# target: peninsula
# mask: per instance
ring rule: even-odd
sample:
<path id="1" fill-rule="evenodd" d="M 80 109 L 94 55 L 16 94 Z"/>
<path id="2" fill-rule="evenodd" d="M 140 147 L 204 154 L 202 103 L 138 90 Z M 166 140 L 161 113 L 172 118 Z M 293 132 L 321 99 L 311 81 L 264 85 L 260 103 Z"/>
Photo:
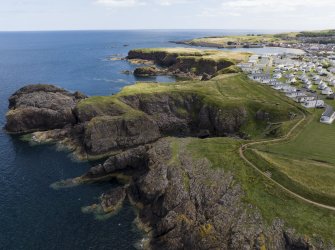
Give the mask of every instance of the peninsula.
<path id="1" fill-rule="evenodd" d="M 138 209 L 138 224 L 150 238 L 146 248 L 158 249 L 333 249 L 335 234 L 334 189 L 331 181 L 335 174 L 333 158 L 306 157 L 308 150 L 315 150 L 309 145 L 304 145 L 303 138 L 311 136 L 311 131 L 315 128 L 321 129 L 317 135 L 327 140 L 328 132 L 334 134 L 333 127 L 321 128 L 316 120 L 321 110 L 308 110 L 284 93 L 252 79 L 241 65 L 249 62 L 251 54 L 178 48 L 179 49 L 142 49 L 129 51 L 128 60 L 150 61 L 150 66 L 140 66 L 136 73 L 142 75 L 161 74 L 165 73 L 185 76 L 192 79 L 168 83 L 137 83 L 112 96 L 100 96 L 88 97 L 78 92 L 72 93 L 51 85 L 30 85 L 19 90 L 10 97 L 6 128 L 7 132 L 24 134 L 24 138 L 37 143 L 59 143 L 69 148 L 81 160 L 104 160 L 76 179 L 62 181 L 55 186 L 76 185 L 118 178 L 126 183 L 124 187 L 113 191 L 106 190 L 99 203 L 85 210 L 100 214 L 114 212 L 121 206 L 124 199 L 129 199 Z M 329 144 L 334 146 L 335 140 L 328 139 Z"/>
<path id="2" fill-rule="evenodd" d="M 238 36 L 221 36 L 197 38 L 196 39 L 181 41 L 173 41 L 173 43 L 181 44 L 204 47 L 225 48 L 252 48 L 273 47 L 296 48 L 306 50 L 315 50 L 320 49 L 329 51 L 333 51 L 335 42 L 335 30 L 323 30 L 321 31 L 310 31 L 294 32 L 275 34 L 250 34 Z"/>

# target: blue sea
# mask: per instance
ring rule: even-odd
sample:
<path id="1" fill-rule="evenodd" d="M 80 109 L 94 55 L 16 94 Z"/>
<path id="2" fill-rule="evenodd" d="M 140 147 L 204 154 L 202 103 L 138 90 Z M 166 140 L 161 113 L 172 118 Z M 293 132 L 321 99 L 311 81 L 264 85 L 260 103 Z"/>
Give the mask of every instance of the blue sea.
<path id="1" fill-rule="evenodd" d="M 60 180 L 79 176 L 89 169 L 90 162 L 75 162 L 65 151 L 58 151 L 53 145 L 33 146 L 20 140 L 18 136 L 7 135 L 4 131 L 0 131 L 0 249 L 12 250 L 23 249 L 72 249 L 135 249 L 136 243 L 143 237 L 133 224 L 135 212 L 128 202 L 117 215 L 106 220 L 96 220 L 93 215 L 81 213 L 81 207 L 96 203 L 103 192 L 118 185 L 116 181 L 99 184 L 85 185 L 72 188 L 57 190 L 50 188 L 51 184 Z M 72 91 L 78 90 L 88 95 L 108 95 L 118 92 L 122 87 L 132 84 L 136 81 L 147 81 L 170 82 L 176 80 L 172 77 L 158 77 L 143 79 L 135 79 L 133 75 L 121 74 L 125 70 L 133 70 L 134 66 L 123 60 L 109 60 L 111 56 L 115 58 L 125 57 L 130 49 L 148 47 L 172 47 L 181 46 L 168 42 L 205 36 L 243 34 L 251 31 L 201 30 L 197 31 L 153 30 L 151 31 L 81 31 L 47 32 L 0 32 L 0 127 L 4 127 L 9 96 L 22 86 L 32 83 L 51 83 Z M 259 53 L 284 52 L 284 49 L 267 48 L 250 50 Z"/>

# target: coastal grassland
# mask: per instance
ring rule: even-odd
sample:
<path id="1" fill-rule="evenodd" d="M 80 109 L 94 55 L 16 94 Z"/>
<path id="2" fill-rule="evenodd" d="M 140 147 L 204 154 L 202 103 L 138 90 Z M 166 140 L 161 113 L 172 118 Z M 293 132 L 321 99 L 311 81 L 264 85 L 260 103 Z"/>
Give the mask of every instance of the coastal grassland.
<path id="1" fill-rule="evenodd" d="M 132 108 L 122 101 L 125 98 L 131 96 L 140 96 L 142 100 L 149 100 L 160 95 L 167 95 L 182 102 L 185 96 L 197 96 L 200 101 L 204 105 L 220 108 L 223 112 L 242 107 L 248 112 L 248 121 L 242 128 L 242 132 L 246 133 L 252 138 L 263 138 L 268 136 L 273 126 L 269 122 L 285 130 L 289 125 L 294 123 L 290 119 L 289 114 L 294 112 L 299 118 L 299 106 L 281 94 L 271 89 L 251 81 L 243 74 L 230 74 L 216 77 L 209 81 L 188 81 L 164 84 L 152 83 L 139 83 L 123 88 L 121 92 L 115 95 L 106 97 L 94 97 L 86 99 L 80 102 L 77 107 L 79 114 L 93 114 L 100 116 L 107 115 L 112 106 L 114 111 L 118 110 L 118 116 L 135 116 L 145 115 L 143 112 Z M 270 114 L 270 121 L 257 120 L 254 115 L 260 110 Z M 182 114 L 185 111 L 180 110 Z M 95 117 L 94 121 L 98 121 Z"/>
<path id="2" fill-rule="evenodd" d="M 276 42 L 280 41 L 280 38 L 275 37 L 274 35 L 269 34 L 265 34 L 263 35 L 253 35 L 255 36 L 249 35 L 233 36 L 215 37 L 198 38 L 191 41 L 196 42 L 203 42 L 215 44 L 227 44 L 228 42 L 243 43 L 251 43 L 270 42 Z"/>
<path id="3" fill-rule="evenodd" d="M 238 149 L 243 143 L 243 141 L 230 138 L 212 138 L 203 140 L 197 139 L 192 139 L 187 147 L 192 156 L 196 158 L 206 158 L 211 162 L 214 169 L 228 171 L 234 174 L 236 181 L 243 189 L 245 193 L 244 201 L 253 205 L 259 209 L 270 226 L 273 220 L 279 218 L 285 220 L 285 226 L 289 228 L 295 228 L 299 234 L 303 235 L 308 238 L 312 239 L 319 236 L 325 240 L 330 242 L 334 242 L 335 236 L 335 212 L 319 208 L 305 203 L 293 197 L 262 176 L 242 160 L 238 153 Z"/>
<path id="4" fill-rule="evenodd" d="M 335 188 L 334 184 L 335 176 L 335 157 L 333 151 L 335 147 L 335 129 L 334 125 L 326 125 L 319 122 L 322 110 L 314 110 L 308 115 L 306 124 L 295 131 L 294 135 L 288 140 L 281 142 L 271 142 L 253 146 L 245 151 L 246 157 L 258 167 L 261 171 L 271 173 L 271 178 L 292 191 L 300 195 L 313 201 L 328 205 L 335 206 Z"/>
<path id="5" fill-rule="evenodd" d="M 271 178 L 282 184 L 284 186 L 306 198 L 326 205 L 335 206 L 335 188 L 334 184 L 335 176 L 335 166 L 333 165 L 307 160 L 298 160 L 274 154 L 268 153 L 254 149 L 246 149 L 245 154 L 250 161 L 257 164 L 258 168 L 265 172 L 271 173 Z"/>
<path id="6" fill-rule="evenodd" d="M 323 110 L 315 110 L 311 117 L 311 121 L 300 131 L 296 138 L 287 142 L 283 143 L 260 145 L 255 147 L 262 151 L 279 155 L 286 157 L 291 157 L 295 159 L 302 160 L 309 160 L 331 164 L 335 164 L 335 156 L 334 152 L 335 144 L 335 129 L 334 125 L 328 125 L 320 123 L 319 120 Z"/>
<path id="7" fill-rule="evenodd" d="M 168 61 L 172 59 L 177 60 L 188 59 L 192 59 L 195 61 L 201 61 L 199 60 L 210 62 L 216 62 L 216 63 L 225 61 L 234 63 L 238 63 L 243 61 L 247 61 L 247 60 L 251 55 L 251 53 L 245 52 L 222 51 L 220 50 L 207 50 L 192 48 L 145 48 L 143 49 L 135 49 L 130 51 L 128 57 L 132 58 L 132 57 L 144 59 L 154 60 L 160 64 L 163 64 L 160 62 Z"/>
<path id="8" fill-rule="evenodd" d="M 197 46 L 220 47 L 227 47 L 231 46 L 235 44 L 250 44 L 273 43 L 295 43 L 303 41 L 307 38 L 317 38 L 316 42 L 320 41 L 321 42 L 326 39 L 335 36 L 335 30 L 323 30 L 319 31 L 311 31 L 293 32 L 274 34 L 255 34 L 232 36 L 224 36 L 208 37 L 198 38 L 187 41 L 181 43 Z"/>
<path id="9" fill-rule="evenodd" d="M 145 54 L 165 53 L 166 55 L 187 56 L 191 56 L 204 57 L 211 58 L 215 59 L 224 57 L 227 58 L 234 60 L 244 60 L 251 55 L 251 53 L 245 52 L 222 51 L 220 50 L 206 50 L 194 48 L 189 48 L 177 47 L 175 48 L 151 48 L 135 49 L 131 51 L 133 52 Z"/>
<path id="10" fill-rule="evenodd" d="M 205 55 L 210 52 L 206 52 L 206 51 L 194 48 L 185 48 L 179 47 L 181 48 L 175 47 L 173 48 L 145 48 L 132 50 L 134 51 L 142 53 L 154 53 L 161 52 L 169 54 L 183 55 L 187 56 L 188 55 L 193 56 L 191 55 L 197 56 L 201 56 Z"/>
<path id="11" fill-rule="evenodd" d="M 250 35 L 230 36 L 214 37 L 210 37 L 198 38 L 184 42 L 187 44 L 199 46 L 221 47 L 225 47 L 230 45 L 234 43 L 237 44 L 241 44 L 246 43 L 250 44 L 269 43 L 290 43 L 296 41 L 296 36 L 300 33 L 286 33 L 284 34 L 268 34 Z"/>

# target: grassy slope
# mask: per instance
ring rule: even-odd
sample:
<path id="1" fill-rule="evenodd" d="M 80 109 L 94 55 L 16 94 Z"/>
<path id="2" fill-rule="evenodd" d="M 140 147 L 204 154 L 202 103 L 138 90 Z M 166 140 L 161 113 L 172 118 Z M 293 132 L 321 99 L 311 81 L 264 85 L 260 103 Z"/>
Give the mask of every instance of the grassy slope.
<path id="1" fill-rule="evenodd" d="M 318 110 L 313 115 L 313 119 L 303 131 L 293 140 L 289 142 L 281 144 L 277 144 L 266 146 L 260 147 L 260 149 L 265 150 L 269 152 L 282 155 L 288 157 L 292 157 L 303 160 L 306 159 L 322 162 L 326 162 L 335 165 L 335 156 L 334 152 L 335 146 L 335 125 L 329 125 L 321 124 L 319 121 L 322 111 L 323 110 Z"/>
<path id="2" fill-rule="evenodd" d="M 248 36 L 244 35 L 246 36 L 232 36 L 218 37 L 214 37 L 198 38 L 191 41 L 195 43 L 204 42 L 212 44 L 226 44 L 229 42 L 239 42 L 243 43 L 246 42 L 251 43 L 270 42 L 280 42 L 281 40 L 280 38 L 276 38 L 274 35 L 270 35 Z"/>
<path id="3" fill-rule="evenodd" d="M 219 76 L 209 81 L 189 81 L 166 84 L 148 83 L 138 83 L 134 85 L 125 87 L 119 94 L 107 97 L 94 97 L 81 101 L 78 106 L 79 112 L 86 113 L 102 113 L 107 112 L 110 106 L 116 107 L 124 112 L 123 116 L 141 115 L 141 112 L 133 109 L 119 100 L 124 96 L 139 95 L 143 98 L 149 98 L 154 95 L 159 94 L 165 94 L 181 98 L 185 95 L 191 94 L 199 96 L 204 104 L 219 107 L 225 110 L 237 107 L 245 107 L 249 114 L 249 122 L 243 127 L 242 131 L 248 134 L 253 138 L 262 138 L 266 135 L 263 132 L 267 126 L 265 122 L 257 121 L 254 118 L 257 111 L 261 109 L 270 113 L 272 122 L 286 122 L 288 119 L 288 113 L 293 112 L 298 113 L 297 109 L 290 105 L 296 105 L 277 92 L 273 90 L 252 82 L 242 74 L 227 75 Z M 95 117 L 94 121 L 98 120 Z"/>
<path id="4" fill-rule="evenodd" d="M 135 95 L 142 95 L 145 99 L 156 94 L 162 94 L 177 95 L 182 98 L 183 94 L 196 94 L 203 99 L 204 104 L 217 105 L 223 108 L 245 106 L 252 117 L 258 109 L 262 109 L 273 114 L 273 122 L 285 121 L 282 126 L 285 133 L 296 121 L 288 121 L 287 115 L 289 111 L 298 113 L 297 109 L 298 105 L 274 90 L 251 81 L 242 74 L 219 75 L 208 82 L 192 81 L 165 84 L 147 83 L 140 83 L 126 87 L 117 95 L 106 97 L 94 97 L 82 101 L 77 107 L 83 112 L 91 112 L 90 109 L 108 110 L 111 105 L 117 107 L 125 113 L 124 115 L 134 114 L 138 115 L 142 113 L 134 110 L 119 100 L 124 96 Z M 213 163 L 213 167 L 232 171 L 246 192 L 245 201 L 259 207 L 264 217 L 270 222 L 277 217 L 284 219 L 288 226 L 296 228 L 300 232 L 310 236 L 315 233 L 329 240 L 334 238 L 335 215 L 331 212 L 308 205 L 293 198 L 280 190 L 271 183 L 263 178 L 240 159 L 237 151 L 243 141 L 226 138 L 215 138 L 204 140 L 190 139 L 189 149 L 195 157 L 206 157 Z M 265 122 L 260 122 L 250 117 L 249 121 L 242 130 L 250 134 L 252 138 L 264 138 Z"/>
<path id="5" fill-rule="evenodd" d="M 228 138 L 212 138 L 204 140 L 193 139 L 189 145 L 188 148 L 195 157 L 207 157 L 212 163 L 214 168 L 221 169 L 232 172 L 237 179 L 237 183 L 241 185 L 245 192 L 245 201 L 252 204 L 258 208 L 270 225 L 275 218 L 280 218 L 284 220 L 287 227 L 295 228 L 297 232 L 311 239 L 315 235 L 320 236 L 329 241 L 334 241 L 335 237 L 335 213 L 309 205 L 297 200 L 278 188 L 272 183 L 262 177 L 249 166 L 242 161 L 238 154 L 238 149 L 243 142 Z"/>
<path id="6" fill-rule="evenodd" d="M 335 188 L 334 184 L 335 176 L 335 157 L 333 151 L 335 147 L 335 130 L 334 125 L 328 125 L 322 124 L 318 121 L 323 110 L 315 110 L 309 117 L 308 123 L 296 135 L 292 140 L 282 143 L 259 145 L 255 147 L 257 150 L 250 150 L 246 152 L 248 159 L 255 163 L 261 170 L 271 172 L 272 178 L 291 190 L 301 195 L 314 201 L 329 205 L 335 206 Z"/>
<path id="7" fill-rule="evenodd" d="M 304 37 L 327 36 L 334 36 L 335 32 L 334 30 L 323 30 L 319 31 L 310 31 L 296 32 L 292 32 L 277 34 L 263 34 L 251 36 L 246 35 L 236 36 L 209 37 L 199 38 L 194 39 L 188 42 L 189 44 L 193 45 L 197 45 L 206 44 L 214 46 L 223 46 L 228 45 L 228 42 L 241 43 L 293 43 L 298 42 L 298 37 Z"/>
<path id="8" fill-rule="evenodd" d="M 137 49 L 133 51 L 145 54 L 165 53 L 167 55 L 171 55 L 177 58 L 195 58 L 198 60 L 216 61 L 217 62 L 226 60 L 236 63 L 247 60 L 251 54 L 247 52 L 234 52 L 230 51 L 210 50 L 204 50 L 193 48 L 146 48 L 142 49 Z"/>
<path id="9" fill-rule="evenodd" d="M 245 153 L 250 161 L 256 162 L 261 170 L 271 172 L 272 176 L 272 179 L 276 180 L 293 191 L 301 195 L 306 198 L 328 205 L 335 206 L 335 188 L 334 184 L 335 176 L 335 166 L 327 164 L 321 164 L 313 161 L 303 160 L 298 160 L 260 151 L 249 150 Z"/>

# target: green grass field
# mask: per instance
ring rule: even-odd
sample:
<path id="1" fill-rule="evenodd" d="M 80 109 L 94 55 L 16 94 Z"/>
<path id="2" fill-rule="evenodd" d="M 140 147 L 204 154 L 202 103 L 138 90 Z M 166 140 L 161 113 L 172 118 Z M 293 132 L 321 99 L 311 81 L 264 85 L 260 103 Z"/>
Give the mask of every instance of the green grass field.
<path id="1" fill-rule="evenodd" d="M 245 152 L 247 158 L 255 164 L 261 170 L 272 174 L 271 178 L 275 180 L 292 191 L 295 192 L 308 199 L 328 205 L 335 206 L 335 157 L 333 150 L 335 147 L 335 129 L 334 125 L 326 125 L 319 122 L 322 110 L 314 110 L 308 117 L 305 126 L 297 129 L 292 138 L 284 142 L 276 143 L 267 143 L 255 146 Z"/>
<path id="2" fill-rule="evenodd" d="M 126 96 L 139 95 L 143 98 L 150 98 L 163 94 L 182 100 L 187 95 L 197 96 L 203 105 L 215 105 L 224 111 L 234 107 L 245 107 L 248 113 L 248 121 L 242 128 L 242 132 L 250 135 L 250 139 L 257 139 L 270 138 L 267 134 L 271 128 L 270 123 L 280 127 L 281 135 L 286 134 L 302 116 L 300 106 L 282 94 L 268 87 L 251 81 L 244 74 L 231 74 L 218 76 L 209 81 L 188 81 L 165 84 L 149 83 L 140 83 L 126 87 L 117 95 L 106 97 L 94 97 L 81 101 L 78 107 L 80 112 L 105 115 L 111 105 L 120 109 L 120 116 L 132 115 L 141 115 L 141 111 L 134 109 L 121 101 Z M 250 203 L 259 209 L 269 224 L 276 218 L 284 219 L 287 227 L 295 228 L 300 233 L 312 237 L 318 235 L 327 240 L 335 240 L 335 213 L 330 211 L 312 206 L 291 196 L 271 182 L 263 177 L 241 159 L 238 153 L 238 149 L 245 141 L 229 138 L 214 138 L 202 140 L 191 138 L 187 147 L 191 154 L 195 157 L 205 157 L 211 161 L 214 169 L 233 172 L 237 184 L 241 185 L 245 193 L 245 202 Z M 335 157 L 331 153 L 335 146 L 335 131 L 334 126 L 321 125 L 318 120 L 322 111 L 318 110 L 314 116 L 310 114 L 307 116 L 315 118 L 304 127 L 299 128 L 302 132 L 286 143 L 260 146 L 256 147 L 261 151 L 267 151 L 265 156 L 274 163 L 270 166 L 262 157 L 254 159 L 261 170 L 271 170 L 274 178 L 278 178 L 282 183 L 290 189 L 297 190 L 305 196 L 322 201 L 333 199 L 335 192 L 332 183 L 335 174 L 335 170 L 321 161 L 335 164 Z M 270 122 L 256 120 L 255 115 L 258 110 L 270 112 Z M 178 151 L 178 139 L 175 139 L 173 147 L 175 155 Z M 294 113 L 298 115 L 295 119 L 290 120 L 289 113 Z M 324 164 L 319 169 L 318 164 Z M 290 162 L 290 166 L 283 165 Z M 309 164 L 304 164 L 307 159 Z M 184 183 L 187 185 L 187 178 Z"/>
<path id="3" fill-rule="evenodd" d="M 260 210 L 263 216 L 270 225 L 274 219 L 280 218 L 284 220 L 287 228 L 295 228 L 297 232 L 309 239 L 320 236 L 324 239 L 333 242 L 335 238 L 335 213 L 328 210 L 318 208 L 303 202 L 294 198 L 268 180 L 263 177 L 240 158 L 238 153 L 238 149 L 243 142 L 241 141 L 228 138 L 212 138 L 207 140 L 192 139 L 188 146 L 188 149 L 194 157 L 205 157 L 211 161 L 213 169 L 222 170 L 232 172 L 236 179 L 236 183 L 242 186 L 245 193 L 245 202 L 252 204 Z"/>
<path id="4" fill-rule="evenodd" d="M 292 157 L 295 159 L 305 160 L 306 159 L 324 163 L 335 164 L 335 155 L 334 151 L 335 147 L 335 125 L 328 125 L 320 123 L 319 120 L 323 110 L 316 110 L 312 116 L 312 119 L 309 123 L 299 134 L 296 138 L 291 141 L 285 143 L 269 145 L 262 146 L 258 146 L 257 148 L 264 151 L 285 156 L 286 157 Z"/>

